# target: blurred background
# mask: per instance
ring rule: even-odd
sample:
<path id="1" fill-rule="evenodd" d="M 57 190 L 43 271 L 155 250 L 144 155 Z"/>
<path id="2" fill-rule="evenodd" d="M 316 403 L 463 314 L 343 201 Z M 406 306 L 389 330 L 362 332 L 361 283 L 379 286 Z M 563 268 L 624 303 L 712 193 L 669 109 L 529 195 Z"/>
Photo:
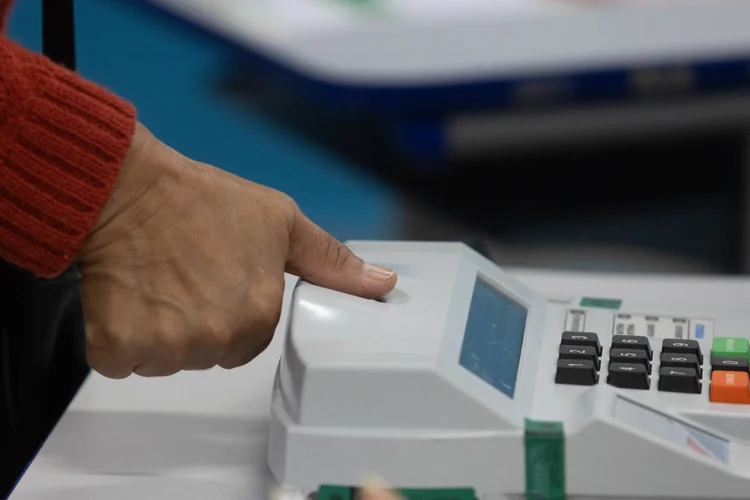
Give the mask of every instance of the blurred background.
<path id="1" fill-rule="evenodd" d="M 502 265 L 605 271 L 672 272 L 739 274 L 750 272 L 747 144 L 750 121 L 750 37 L 739 30 L 748 2 L 666 2 L 651 12 L 637 2 L 495 2 L 503 12 L 495 12 L 489 2 L 391 0 L 276 0 L 272 10 L 270 0 L 75 0 L 79 72 L 135 103 L 143 122 L 164 141 L 185 154 L 290 194 L 313 220 L 340 239 L 463 240 Z M 41 50 L 40 0 L 15 0 L 10 35 L 32 49 Z M 473 18 L 466 9 L 487 9 Z"/>

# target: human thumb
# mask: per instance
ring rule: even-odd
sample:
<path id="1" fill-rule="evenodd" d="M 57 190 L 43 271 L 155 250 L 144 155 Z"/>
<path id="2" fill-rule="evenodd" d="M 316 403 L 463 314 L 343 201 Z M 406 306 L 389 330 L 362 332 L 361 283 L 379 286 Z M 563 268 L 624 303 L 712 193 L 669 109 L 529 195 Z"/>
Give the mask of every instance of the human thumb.
<path id="1" fill-rule="evenodd" d="M 364 262 L 347 247 L 311 221 L 299 211 L 291 227 L 290 245 L 286 268 L 287 272 L 317 285 L 334 290 L 366 298 L 381 298 L 391 291 L 395 286 L 397 279 L 396 273 L 392 270 Z"/>

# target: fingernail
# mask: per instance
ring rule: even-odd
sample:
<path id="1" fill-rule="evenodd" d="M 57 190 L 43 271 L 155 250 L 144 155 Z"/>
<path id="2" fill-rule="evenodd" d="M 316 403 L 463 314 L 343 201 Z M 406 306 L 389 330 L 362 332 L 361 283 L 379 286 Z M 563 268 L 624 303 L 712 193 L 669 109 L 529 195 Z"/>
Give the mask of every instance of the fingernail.
<path id="1" fill-rule="evenodd" d="M 372 264 L 366 263 L 364 268 L 365 274 L 369 279 L 379 281 L 385 281 L 391 278 L 395 274 L 394 270 L 389 269 Z"/>

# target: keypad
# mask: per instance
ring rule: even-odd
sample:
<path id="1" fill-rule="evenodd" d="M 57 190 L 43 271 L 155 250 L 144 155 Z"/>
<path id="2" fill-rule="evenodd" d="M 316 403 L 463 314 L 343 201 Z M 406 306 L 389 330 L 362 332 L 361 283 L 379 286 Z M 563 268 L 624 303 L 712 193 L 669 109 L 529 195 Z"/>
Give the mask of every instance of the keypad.
<path id="1" fill-rule="evenodd" d="M 716 403 L 750 404 L 750 343 L 748 339 L 735 337 L 714 337 L 711 352 L 706 354 L 705 359 L 699 342 L 692 338 L 660 338 L 654 335 L 635 335 L 629 331 L 628 315 L 619 315 L 613 331 L 606 366 L 602 364 L 603 348 L 597 333 L 580 331 L 564 331 L 561 336 L 556 371 L 555 382 L 559 384 L 589 386 L 597 384 L 601 378 L 614 387 L 635 390 L 650 390 L 653 381 L 656 390 L 663 392 L 689 394 L 703 394 L 704 361 L 710 378 L 709 400 Z M 696 338 L 704 338 L 698 331 L 705 322 L 696 322 Z M 660 324 L 658 319 L 647 317 L 647 324 Z M 675 319 L 674 325 L 681 324 Z"/>

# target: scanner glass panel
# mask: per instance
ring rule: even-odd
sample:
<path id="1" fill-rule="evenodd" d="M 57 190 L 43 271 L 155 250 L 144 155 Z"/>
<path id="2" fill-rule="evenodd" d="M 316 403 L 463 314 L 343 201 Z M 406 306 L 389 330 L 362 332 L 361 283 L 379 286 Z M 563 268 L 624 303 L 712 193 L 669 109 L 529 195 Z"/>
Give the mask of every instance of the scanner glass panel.
<path id="1" fill-rule="evenodd" d="M 717 460 L 725 464 L 729 464 L 730 443 L 726 440 L 713 435 L 663 414 L 618 396 L 616 401 L 614 414 L 621 421 L 633 427 L 646 432 L 660 439 L 666 440 L 676 445 L 690 449 L 694 452 Z"/>
<path id="2" fill-rule="evenodd" d="M 527 309 L 500 292 L 480 278 L 475 281 L 459 359 L 460 365 L 473 373 L 509 397 L 514 398 L 528 312 Z"/>

